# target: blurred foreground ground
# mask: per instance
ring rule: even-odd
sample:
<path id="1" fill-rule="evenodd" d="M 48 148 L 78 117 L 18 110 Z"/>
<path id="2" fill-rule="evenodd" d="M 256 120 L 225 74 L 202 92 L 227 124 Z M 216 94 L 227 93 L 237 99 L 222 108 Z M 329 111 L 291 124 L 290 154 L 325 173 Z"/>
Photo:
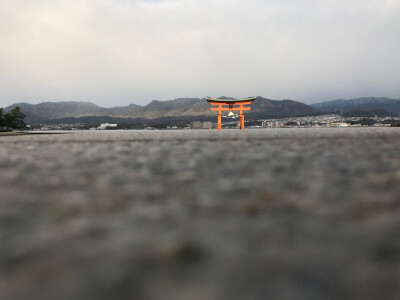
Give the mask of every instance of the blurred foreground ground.
<path id="1" fill-rule="evenodd" d="M 0 299 L 164 299 L 171 300 L 336 299 L 400 299 L 400 128 L 334 128 L 328 129 L 269 129 L 263 130 L 133 131 L 83 132 L 61 135 L 0 137 Z"/>

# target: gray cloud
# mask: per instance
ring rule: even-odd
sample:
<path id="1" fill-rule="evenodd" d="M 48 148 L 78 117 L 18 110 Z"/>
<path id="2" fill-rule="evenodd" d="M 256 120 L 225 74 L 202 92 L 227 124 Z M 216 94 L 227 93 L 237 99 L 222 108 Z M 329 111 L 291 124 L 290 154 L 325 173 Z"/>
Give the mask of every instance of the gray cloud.
<path id="1" fill-rule="evenodd" d="M 70 100 L 87 100 L 106 106 L 121 105 L 129 103 L 146 103 L 153 99 L 163 100 L 181 97 L 232 95 L 238 97 L 256 95 L 277 99 L 289 98 L 309 103 L 334 98 L 370 95 L 400 98 L 400 2 L 395 0 L 249 0 L 245 1 L 233 0 L 146 0 L 2 0 L 0 6 L 0 107 L 19 101 L 32 102 Z"/>

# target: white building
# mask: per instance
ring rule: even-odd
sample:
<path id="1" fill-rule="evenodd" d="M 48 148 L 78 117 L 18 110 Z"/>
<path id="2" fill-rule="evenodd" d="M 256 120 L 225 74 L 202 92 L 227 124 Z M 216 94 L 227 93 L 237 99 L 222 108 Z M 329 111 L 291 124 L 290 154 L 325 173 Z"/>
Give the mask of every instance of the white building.
<path id="1" fill-rule="evenodd" d="M 234 111 L 230 111 L 228 114 L 228 118 L 229 117 L 234 119 L 238 117 L 238 114 L 233 112 Z"/>
<path id="2" fill-rule="evenodd" d="M 342 122 L 334 122 L 329 125 L 332 127 L 348 127 L 349 125 L 348 123 Z"/>
<path id="3" fill-rule="evenodd" d="M 112 129 L 116 129 L 118 125 L 119 124 L 114 124 L 105 123 L 101 124 L 98 128 L 100 130 Z"/>

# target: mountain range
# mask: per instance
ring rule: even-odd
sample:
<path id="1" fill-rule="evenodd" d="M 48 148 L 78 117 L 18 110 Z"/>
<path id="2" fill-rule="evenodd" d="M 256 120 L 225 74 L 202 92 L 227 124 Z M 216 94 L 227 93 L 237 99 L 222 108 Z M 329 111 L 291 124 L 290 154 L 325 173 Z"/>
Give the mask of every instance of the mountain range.
<path id="1" fill-rule="evenodd" d="M 195 117 L 210 117 L 215 116 L 215 112 L 210 111 L 210 105 L 205 99 L 195 98 L 181 98 L 179 99 L 164 101 L 155 100 L 144 106 L 133 104 L 126 106 L 121 106 L 105 108 L 89 102 L 46 102 L 38 104 L 17 103 L 5 108 L 6 113 L 15 107 L 20 106 L 22 112 L 26 114 L 26 122 L 30 124 L 36 124 L 43 123 L 54 120 L 69 118 L 98 117 L 106 117 L 128 119 L 155 119 L 172 117 L 175 118 L 179 117 L 187 119 Z M 252 106 L 252 110 L 245 115 L 251 118 L 280 118 L 292 116 L 319 115 L 320 111 L 303 103 L 291 100 L 273 100 L 260 97 L 257 97 Z"/>
<path id="2" fill-rule="evenodd" d="M 91 117 L 97 120 L 102 117 L 117 121 L 124 120 L 150 119 L 181 118 L 187 120 L 199 118 L 208 118 L 215 117 L 216 113 L 210 110 L 210 104 L 205 99 L 195 98 L 179 98 L 179 99 L 164 101 L 155 100 L 144 106 L 134 104 L 105 108 L 89 102 L 76 102 L 72 101 L 62 102 L 44 102 L 39 104 L 17 103 L 5 108 L 5 113 L 17 106 L 21 107 L 22 112 L 26 114 L 26 122 L 30 124 L 51 123 L 68 119 L 68 122 L 72 122 L 76 119 L 83 119 L 87 120 Z M 346 100 L 340 99 L 308 105 L 297 101 L 289 100 L 273 100 L 261 97 L 257 97 L 251 106 L 252 110 L 246 113 L 246 118 L 249 119 L 283 118 L 287 117 L 320 115 L 334 112 L 339 113 L 344 113 L 345 116 L 362 116 L 367 111 L 369 115 L 390 116 L 400 114 L 400 100 L 385 98 L 361 98 Z"/>
<path id="3" fill-rule="evenodd" d="M 338 99 L 320 103 L 311 104 L 310 106 L 318 110 L 329 112 L 337 112 L 341 113 L 355 111 L 365 111 L 380 110 L 388 112 L 392 114 L 400 114 L 400 100 L 388 98 L 380 97 L 363 97 L 361 98 L 356 98 L 347 100 L 343 99 Z"/>

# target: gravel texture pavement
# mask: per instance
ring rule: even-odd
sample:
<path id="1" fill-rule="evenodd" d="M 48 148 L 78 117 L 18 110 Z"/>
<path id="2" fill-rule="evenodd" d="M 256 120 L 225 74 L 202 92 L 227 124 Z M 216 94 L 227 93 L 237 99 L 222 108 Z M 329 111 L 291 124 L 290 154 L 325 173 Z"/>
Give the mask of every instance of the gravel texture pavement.
<path id="1" fill-rule="evenodd" d="M 330 128 L 324 129 L 202 130 L 163 131 L 90 131 L 59 135 L 36 135 L 0 137 L 0 299 L 164 299 L 168 300 L 343 299 L 400 299 L 400 128 Z"/>

